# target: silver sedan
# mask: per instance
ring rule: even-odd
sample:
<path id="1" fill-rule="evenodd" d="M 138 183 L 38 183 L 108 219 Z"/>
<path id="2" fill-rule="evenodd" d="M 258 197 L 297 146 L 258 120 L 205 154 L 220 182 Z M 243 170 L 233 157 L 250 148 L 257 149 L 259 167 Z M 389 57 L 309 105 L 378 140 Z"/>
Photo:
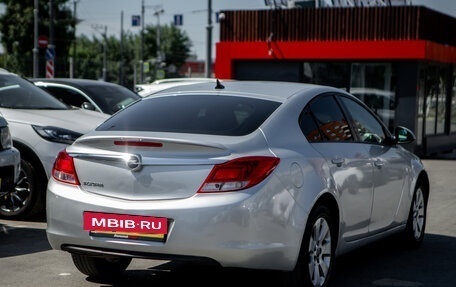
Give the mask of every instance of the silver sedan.
<path id="1" fill-rule="evenodd" d="M 225 267 L 280 270 L 288 286 L 327 286 L 333 269 L 335 257 L 373 241 L 396 233 L 400 234 L 406 247 L 420 246 L 425 233 L 426 207 L 430 190 L 428 176 L 419 158 L 401 146 L 414 140 L 414 134 L 405 127 L 398 127 L 391 133 L 373 112 L 354 96 L 336 88 L 296 83 L 241 81 L 215 82 L 177 87 L 142 99 L 114 115 L 94 130 L 81 137 L 59 154 L 55 162 L 47 193 L 47 236 L 53 248 L 71 253 L 73 261 L 79 271 L 92 277 L 111 277 L 121 274 L 135 257 L 177 260 L 199 260 Z"/>

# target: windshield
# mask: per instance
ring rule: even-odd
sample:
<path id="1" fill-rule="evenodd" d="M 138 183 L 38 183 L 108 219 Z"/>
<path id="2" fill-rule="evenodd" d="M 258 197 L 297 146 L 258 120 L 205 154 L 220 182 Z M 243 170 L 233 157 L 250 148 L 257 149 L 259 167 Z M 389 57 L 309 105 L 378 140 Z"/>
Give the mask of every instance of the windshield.
<path id="1" fill-rule="evenodd" d="M 171 96 L 146 98 L 133 104 L 117 113 L 96 129 L 99 130 L 132 131 L 144 131 L 205 134 L 217 135 L 238 136 L 249 134 L 258 128 L 276 109 L 281 103 L 262 99 L 232 96 L 210 95 L 175 95 Z"/>
<path id="2" fill-rule="evenodd" d="M 0 107 L 4 108 L 19 109 L 68 109 L 70 108 L 46 92 L 29 82 L 15 75 L 0 75 Z"/>

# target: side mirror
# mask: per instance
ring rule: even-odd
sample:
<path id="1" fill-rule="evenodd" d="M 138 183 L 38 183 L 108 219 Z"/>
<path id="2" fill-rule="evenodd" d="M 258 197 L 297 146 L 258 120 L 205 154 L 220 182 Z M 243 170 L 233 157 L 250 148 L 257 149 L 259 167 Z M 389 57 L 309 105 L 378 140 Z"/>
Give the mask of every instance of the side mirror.
<path id="1" fill-rule="evenodd" d="M 95 111 L 96 109 L 94 105 L 89 102 L 83 102 L 81 106 L 81 108 L 88 110 L 90 110 Z"/>
<path id="2" fill-rule="evenodd" d="M 414 133 L 409 129 L 402 126 L 399 126 L 395 128 L 394 133 L 396 140 L 398 144 L 406 144 L 414 142 L 416 139 L 416 137 Z"/>

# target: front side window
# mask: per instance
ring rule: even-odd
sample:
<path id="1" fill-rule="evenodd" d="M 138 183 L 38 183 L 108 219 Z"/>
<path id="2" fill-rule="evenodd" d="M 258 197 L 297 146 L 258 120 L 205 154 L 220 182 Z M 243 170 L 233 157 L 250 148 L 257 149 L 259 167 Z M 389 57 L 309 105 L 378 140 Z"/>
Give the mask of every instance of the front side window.
<path id="1" fill-rule="evenodd" d="M 49 92 L 62 102 L 70 105 L 76 107 L 82 107 L 83 103 L 88 101 L 85 97 L 81 95 L 77 92 L 71 89 L 69 89 L 62 87 L 46 86 L 42 86 L 42 88 Z"/>
<path id="2" fill-rule="evenodd" d="M 356 133 L 358 138 L 361 142 L 372 143 L 381 143 L 385 140 L 386 136 L 384 129 L 380 122 L 365 108 L 361 105 L 351 99 L 342 96 L 340 98 L 342 102 L 347 109 L 351 117 L 351 123 Z"/>

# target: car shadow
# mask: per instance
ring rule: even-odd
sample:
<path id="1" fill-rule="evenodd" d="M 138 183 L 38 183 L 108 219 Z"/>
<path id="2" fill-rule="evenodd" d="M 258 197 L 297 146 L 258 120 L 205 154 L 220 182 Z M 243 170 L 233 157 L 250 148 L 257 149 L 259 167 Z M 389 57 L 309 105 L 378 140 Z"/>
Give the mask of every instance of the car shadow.
<path id="1" fill-rule="evenodd" d="M 337 259 L 335 272 L 330 287 L 375 286 L 383 286 L 416 287 L 420 286 L 431 287 L 444 287 L 456 286 L 456 278 L 453 271 L 456 270 L 456 237 L 447 236 L 432 234 L 426 234 L 424 241 L 421 247 L 417 249 L 413 249 L 405 248 L 396 235 L 342 256 Z"/>
<path id="2" fill-rule="evenodd" d="M 20 225 L 13 226 L 7 225 L 9 224 L 0 223 L 0 258 L 10 257 L 34 253 L 46 251 L 51 249 L 51 247 L 47 240 L 46 233 L 45 229 L 41 228 L 20 227 Z"/>
<path id="3" fill-rule="evenodd" d="M 226 286 L 281 286 L 281 279 L 278 272 L 274 271 L 252 270 L 239 269 L 235 268 L 224 268 L 211 266 L 195 265 L 187 263 L 170 262 L 157 266 L 151 267 L 146 270 L 129 269 L 122 276 L 114 281 L 101 281 L 88 277 L 85 279 L 92 282 L 102 283 L 101 287 L 125 287 L 129 286 L 142 287 L 151 286 L 157 284 L 171 286 L 181 286 L 196 285 L 201 287 Z"/>
<path id="4" fill-rule="evenodd" d="M 456 268 L 456 237 L 431 234 L 426 234 L 423 244 L 419 249 L 406 249 L 397 237 L 392 237 L 367 246 L 339 257 L 336 261 L 336 267 L 330 287 L 370 287 L 374 286 L 401 287 L 456 287 L 456 278 L 453 273 Z M 114 281 L 99 281 L 87 276 L 86 281 L 98 283 L 103 287 L 151 286 L 157 284 L 175 286 L 191 285 L 208 286 L 256 286 L 260 285 L 269 286 L 283 286 L 278 272 L 209 267 L 205 266 L 196 266 L 186 263 L 167 262 L 161 265 L 151 267 L 144 270 L 129 269 L 120 277 Z"/>

